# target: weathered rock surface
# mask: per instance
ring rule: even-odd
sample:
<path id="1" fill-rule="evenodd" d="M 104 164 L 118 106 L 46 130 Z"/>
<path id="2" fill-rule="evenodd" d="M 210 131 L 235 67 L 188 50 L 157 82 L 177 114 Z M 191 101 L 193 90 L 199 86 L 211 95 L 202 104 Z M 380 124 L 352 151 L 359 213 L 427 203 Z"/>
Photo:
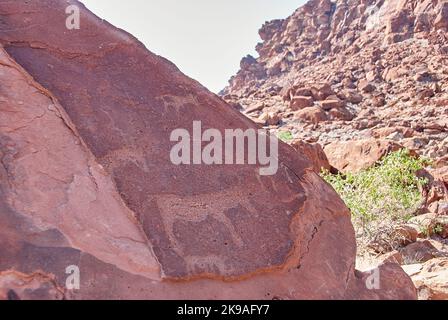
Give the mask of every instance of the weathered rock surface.
<path id="1" fill-rule="evenodd" d="M 300 140 L 295 140 L 290 143 L 292 147 L 294 147 L 297 151 L 310 160 L 313 165 L 313 168 L 316 173 L 319 174 L 323 171 L 329 171 L 332 169 L 330 164 L 324 151 L 320 145 L 316 144 L 306 143 Z"/>
<path id="2" fill-rule="evenodd" d="M 412 264 L 418 262 L 425 262 L 434 258 L 438 257 L 441 253 L 434 247 L 430 241 L 426 240 L 421 240 L 414 243 L 408 245 L 399 251 L 402 256 L 405 264 Z"/>
<path id="3" fill-rule="evenodd" d="M 404 269 L 412 279 L 418 290 L 419 298 L 426 300 L 448 300 L 448 258 L 439 258 L 430 260 L 423 264 L 404 265 Z"/>
<path id="4" fill-rule="evenodd" d="M 390 152 L 399 150 L 400 146 L 392 141 L 372 139 L 364 139 L 362 140 L 335 142 L 331 143 L 326 146 L 324 150 L 329 159 L 330 165 L 342 172 L 357 172 L 372 166 Z"/>
<path id="5" fill-rule="evenodd" d="M 370 274 L 355 271 L 355 239 L 348 210 L 332 189 L 317 176 L 310 161 L 286 145 L 280 144 L 278 173 L 272 176 L 259 176 L 259 166 L 243 165 L 212 166 L 200 165 L 174 166 L 170 160 L 170 133 L 177 128 L 191 129 L 193 120 L 201 120 L 205 128 L 258 128 L 233 108 L 178 71 L 170 62 L 147 51 L 136 39 L 93 15 L 76 1 L 49 0 L 35 1 L 2 1 L 0 5 L 0 41 L 4 48 L 0 54 L 0 298 L 13 299 L 126 299 L 130 298 L 227 299 L 347 299 L 416 299 L 415 287 L 401 269 L 392 264 L 381 265 L 381 288 L 368 290 L 365 283 Z M 68 3 L 81 7 L 81 30 L 67 30 L 65 10 Z M 80 289 L 72 291 L 65 287 L 66 267 L 79 266 L 81 280 Z M 241 67 L 259 72 L 256 61 L 248 58 Z"/>
<path id="6" fill-rule="evenodd" d="M 62 300 L 64 297 L 64 289 L 56 286 L 53 275 L 46 275 L 38 272 L 31 274 L 25 274 L 12 270 L 8 270 L 0 272 L 0 300 Z"/>

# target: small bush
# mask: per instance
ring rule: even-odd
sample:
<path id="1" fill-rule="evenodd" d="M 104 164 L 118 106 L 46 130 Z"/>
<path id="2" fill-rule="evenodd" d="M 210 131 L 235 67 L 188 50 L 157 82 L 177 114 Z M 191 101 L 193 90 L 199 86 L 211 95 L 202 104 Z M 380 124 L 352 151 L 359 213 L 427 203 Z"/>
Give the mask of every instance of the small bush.
<path id="1" fill-rule="evenodd" d="M 289 131 L 283 131 L 278 133 L 278 139 L 282 140 L 283 142 L 287 142 L 292 140 L 293 138 L 293 136 L 291 132 Z"/>
<path id="2" fill-rule="evenodd" d="M 424 167 L 427 161 L 423 159 L 411 156 L 407 150 L 403 149 L 387 156 L 376 165 L 358 173 L 342 175 L 333 175 L 328 172 L 323 172 L 323 177 L 338 193 L 352 212 L 352 218 L 359 240 L 363 243 L 367 243 L 383 230 L 388 227 L 405 222 L 414 215 L 423 202 L 423 198 L 420 191 L 427 181 L 416 176 L 416 172 Z"/>

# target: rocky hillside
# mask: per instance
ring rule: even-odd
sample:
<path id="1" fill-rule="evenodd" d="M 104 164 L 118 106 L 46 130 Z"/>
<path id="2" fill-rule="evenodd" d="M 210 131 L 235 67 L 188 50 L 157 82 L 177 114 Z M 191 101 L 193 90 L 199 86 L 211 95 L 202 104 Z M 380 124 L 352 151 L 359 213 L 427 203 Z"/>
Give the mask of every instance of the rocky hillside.
<path id="1" fill-rule="evenodd" d="M 230 81 L 230 85 L 222 91 L 223 98 L 236 107 L 241 107 L 248 116 L 264 125 L 270 125 L 273 130 L 290 131 L 294 137 L 326 145 L 334 141 L 345 141 L 372 138 L 387 138 L 435 159 L 443 157 L 448 153 L 448 2 L 444 0 L 337 0 L 311 0 L 288 18 L 265 23 L 259 33 L 264 42 L 257 44 L 258 59 L 248 56 L 241 60 L 241 70 Z"/>
<path id="2" fill-rule="evenodd" d="M 437 270 L 437 275 L 432 275 L 409 272 L 413 276 L 421 298 L 448 298 L 447 276 L 448 254 L 446 238 L 448 203 L 448 0 L 310 0 L 286 19 L 266 22 L 259 31 L 262 42 L 255 47 L 260 57 L 247 56 L 241 60 L 241 68 L 221 94 L 228 103 L 262 126 L 267 128 L 314 160 L 316 169 L 323 168 L 335 173 L 355 175 L 374 165 L 387 154 L 405 148 L 415 157 L 421 156 L 428 160 L 428 167 L 415 174 L 426 176 L 430 182 L 422 192 L 423 199 L 420 206 L 411 212 L 412 219 L 402 216 L 398 222 L 379 216 L 378 220 L 391 224 L 404 223 L 391 231 L 402 233 L 404 227 L 407 240 L 387 255 L 399 255 L 403 265 L 417 263 L 416 269 Z M 433 260 L 425 266 L 420 265 L 434 256 L 418 259 L 414 258 L 425 254 L 425 248 L 436 249 L 424 239 L 429 235 L 420 233 L 407 222 L 417 220 L 429 227 L 441 220 L 438 231 L 442 231 L 433 244 L 439 249 L 434 251 L 441 261 Z M 347 180 L 330 178 L 336 188 L 347 184 Z M 410 251 L 414 257 L 403 262 L 401 254 L 409 258 Z M 304 142 L 312 143 L 304 149 Z M 350 176 L 355 182 L 358 176 Z"/>

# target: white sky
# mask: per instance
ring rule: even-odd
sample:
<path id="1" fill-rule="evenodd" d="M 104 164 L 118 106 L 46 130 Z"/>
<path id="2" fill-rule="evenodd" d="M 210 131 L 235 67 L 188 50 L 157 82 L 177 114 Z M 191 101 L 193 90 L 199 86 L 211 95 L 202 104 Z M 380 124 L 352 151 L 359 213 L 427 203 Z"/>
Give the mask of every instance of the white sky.
<path id="1" fill-rule="evenodd" d="M 238 71 L 240 59 L 248 53 L 256 56 L 255 47 L 261 40 L 258 35 L 258 30 L 265 21 L 280 18 L 285 18 L 303 4 L 306 0 L 126 0 L 81 0 L 91 11 L 118 27 L 131 33 L 144 43 L 149 50 L 170 60 L 176 64 L 182 72 L 197 80 L 212 91 L 216 93 L 225 87 L 230 77 Z"/>

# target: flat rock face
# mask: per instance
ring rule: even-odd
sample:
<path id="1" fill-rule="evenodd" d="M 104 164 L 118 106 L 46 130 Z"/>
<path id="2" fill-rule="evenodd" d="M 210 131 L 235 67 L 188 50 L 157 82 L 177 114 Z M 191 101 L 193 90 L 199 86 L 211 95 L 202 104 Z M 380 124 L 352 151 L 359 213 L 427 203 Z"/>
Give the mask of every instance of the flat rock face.
<path id="1" fill-rule="evenodd" d="M 319 178 L 306 158 L 284 144 L 279 145 L 279 168 L 274 176 L 259 175 L 260 165 L 173 165 L 170 160 L 170 135 L 173 130 L 183 128 L 191 132 L 193 121 L 201 121 L 203 128 L 215 128 L 219 130 L 258 128 L 254 124 L 196 82 L 183 75 L 173 64 L 147 51 L 136 39 L 95 16 L 76 1 L 43 0 L 38 2 L 22 1 L 0 1 L 0 41 L 4 49 L 0 49 L 0 257 L 0 298 L 39 298 L 20 294 L 24 279 L 29 279 L 33 288 L 48 288 L 40 298 L 110 299 L 115 298 L 265 299 L 372 298 L 415 298 L 415 290 L 407 275 L 385 268 L 383 274 L 401 278 L 396 285 L 385 284 L 384 289 L 368 290 L 363 275 L 354 271 L 355 240 L 348 210 L 332 189 Z M 66 28 L 66 6 L 75 3 L 81 10 L 81 29 L 72 31 Z M 66 268 L 72 265 L 78 266 L 81 274 L 81 289 L 72 291 L 65 288 Z"/>

